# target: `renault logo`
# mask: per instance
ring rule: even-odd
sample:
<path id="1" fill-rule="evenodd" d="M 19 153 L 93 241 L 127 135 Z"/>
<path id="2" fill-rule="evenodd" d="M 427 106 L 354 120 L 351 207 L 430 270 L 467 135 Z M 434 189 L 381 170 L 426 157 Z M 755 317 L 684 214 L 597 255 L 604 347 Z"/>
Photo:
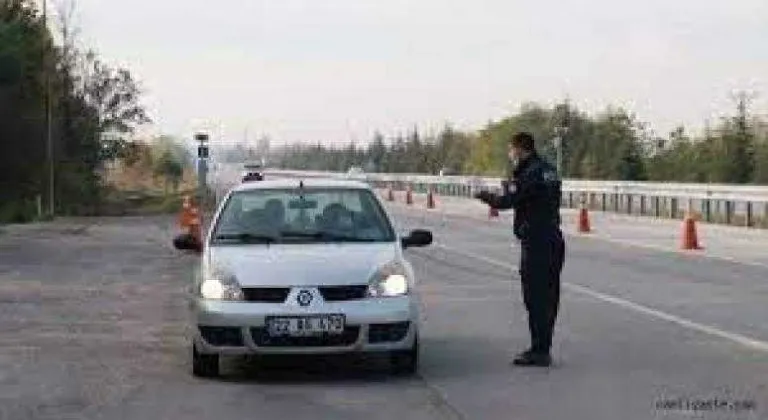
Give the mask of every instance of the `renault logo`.
<path id="1" fill-rule="evenodd" d="M 296 299 L 297 301 L 300 306 L 307 306 L 311 303 L 312 299 L 312 295 L 310 291 L 306 290 L 301 290 L 298 294 Z"/>

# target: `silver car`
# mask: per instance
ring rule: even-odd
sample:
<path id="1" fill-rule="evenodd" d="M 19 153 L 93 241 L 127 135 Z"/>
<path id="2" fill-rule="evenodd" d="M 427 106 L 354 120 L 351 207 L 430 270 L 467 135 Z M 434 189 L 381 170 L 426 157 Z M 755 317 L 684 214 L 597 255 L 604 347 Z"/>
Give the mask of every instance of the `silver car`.
<path id="1" fill-rule="evenodd" d="M 220 355 L 303 354 L 385 352 L 390 359 L 393 370 L 398 373 L 415 373 L 418 364 L 420 307 L 413 269 L 402 253 L 405 248 L 431 245 L 432 235 L 428 230 L 412 230 L 408 236 L 398 236 L 390 217 L 371 187 L 356 180 L 270 180 L 236 186 L 224 198 L 214 216 L 204 244 L 201 265 L 195 280 L 192 307 L 195 330 L 192 346 L 194 376 L 219 376 Z"/>
<path id="2" fill-rule="evenodd" d="M 264 180 L 264 174 L 261 172 L 254 170 L 246 170 L 248 171 L 244 171 L 241 175 L 241 182 L 245 182 L 262 181 Z"/>

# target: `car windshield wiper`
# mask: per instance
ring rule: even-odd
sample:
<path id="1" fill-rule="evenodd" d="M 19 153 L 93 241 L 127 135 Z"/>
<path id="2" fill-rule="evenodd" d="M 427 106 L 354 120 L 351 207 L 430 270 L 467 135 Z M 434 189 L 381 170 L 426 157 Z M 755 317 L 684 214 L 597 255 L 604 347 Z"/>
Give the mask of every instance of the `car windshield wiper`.
<path id="1" fill-rule="evenodd" d="M 322 231 L 318 232 L 283 231 L 282 231 L 280 236 L 287 237 L 308 238 L 322 240 L 345 242 L 376 242 L 376 239 L 367 238 L 351 236 Z"/>
<path id="2" fill-rule="evenodd" d="M 277 238 L 268 235 L 243 232 L 244 233 L 226 234 L 220 234 L 214 237 L 215 240 L 237 240 L 241 242 L 252 243 L 259 243 L 261 242 L 269 244 L 276 242 Z"/>

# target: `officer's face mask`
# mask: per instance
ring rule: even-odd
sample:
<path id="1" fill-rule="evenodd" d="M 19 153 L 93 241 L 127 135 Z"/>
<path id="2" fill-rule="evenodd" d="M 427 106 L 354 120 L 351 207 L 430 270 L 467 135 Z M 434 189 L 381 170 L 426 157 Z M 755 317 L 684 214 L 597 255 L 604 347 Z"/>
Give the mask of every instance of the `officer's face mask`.
<path id="1" fill-rule="evenodd" d="M 508 158 L 510 163 L 513 168 L 517 167 L 519 162 L 519 154 L 518 149 L 515 148 L 510 146 L 509 149 L 508 154 Z"/>

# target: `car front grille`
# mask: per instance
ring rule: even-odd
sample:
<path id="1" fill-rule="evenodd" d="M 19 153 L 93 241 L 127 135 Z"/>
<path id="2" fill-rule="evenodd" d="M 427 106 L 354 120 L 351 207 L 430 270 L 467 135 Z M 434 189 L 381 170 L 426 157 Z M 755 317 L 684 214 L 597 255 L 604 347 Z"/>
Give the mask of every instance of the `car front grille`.
<path id="1" fill-rule="evenodd" d="M 265 328 L 255 327 L 250 329 L 253 340 L 257 346 L 270 347 L 345 347 L 353 345 L 358 339 L 360 330 L 360 326 L 347 326 L 342 334 L 334 335 L 324 335 L 312 337 L 271 337 Z"/>
<path id="2" fill-rule="evenodd" d="M 318 288 L 325 301 L 343 301 L 364 299 L 366 297 L 368 286 L 366 285 L 352 285 L 350 286 L 324 286 Z"/>
<path id="3" fill-rule="evenodd" d="M 270 303 L 284 303 L 290 292 L 290 288 L 268 287 L 263 288 L 244 288 L 242 289 L 245 301 L 251 302 Z"/>

